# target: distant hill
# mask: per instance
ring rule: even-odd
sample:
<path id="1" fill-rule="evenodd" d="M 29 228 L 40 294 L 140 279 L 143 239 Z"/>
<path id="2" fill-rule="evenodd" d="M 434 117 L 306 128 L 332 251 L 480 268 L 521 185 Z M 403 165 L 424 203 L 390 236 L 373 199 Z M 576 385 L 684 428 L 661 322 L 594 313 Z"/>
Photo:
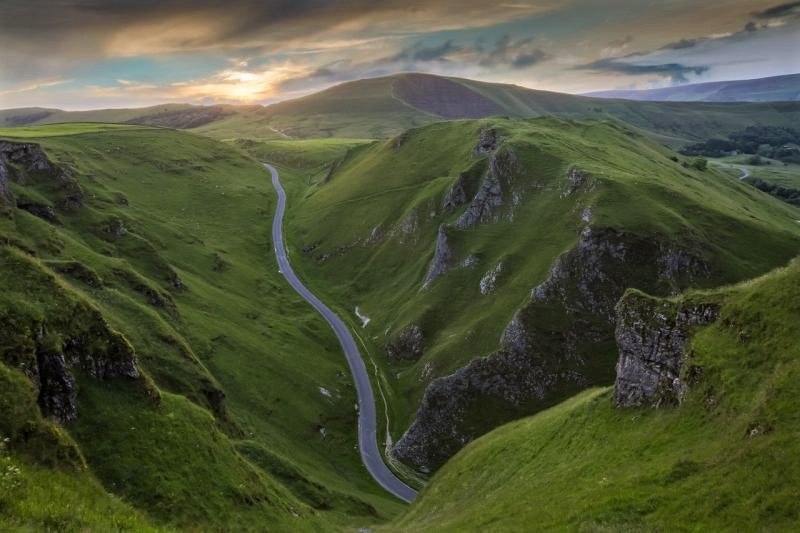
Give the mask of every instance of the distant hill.
<path id="1" fill-rule="evenodd" d="M 612 100 L 529 89 L 517 86 L 415 73 L 408 73 L 344 83 L 304 97 L 267 106 L 237 106 L 231 105 L 197 106 L 185 104 L 170 104 L 137 109 L 116 109 L 70 112 L 53 109 L 33 108 L 0 110 L 0 127 L 80 121 L 130 123 L 191 130 L 220 139 L 245 138 L 258 139 L 332 137 L 370 138 L 388 138 L 410 128 L 444 120 L 505 116 L 516 118 L 555 116 L 572 119 L 591 118 L 612 118 L 626 122 L 664 143 L 676 145 L 717 135 L 724 135 L 751 125 L 792 126 L 800 121 L 800 102 L 733 103 L 729 102 L 639 102 L 632 100 Z"/>
<path id="2" fill-rule="evenodd" d="M 590 97 L 647 101 L 700 102 L 753 102 L 800 101 L 800 74 L 791 74 L 764 78 L 745 80 L 736 80 L 695 84 L 647 90 L 616 90 L 592 92 L 585 95 Z"/>

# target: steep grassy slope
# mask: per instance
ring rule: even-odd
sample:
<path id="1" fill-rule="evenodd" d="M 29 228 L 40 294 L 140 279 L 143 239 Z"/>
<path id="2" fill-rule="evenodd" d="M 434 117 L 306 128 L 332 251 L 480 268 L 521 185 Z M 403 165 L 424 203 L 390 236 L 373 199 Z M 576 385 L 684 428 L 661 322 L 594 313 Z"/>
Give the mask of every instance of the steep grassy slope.
<path id="1" fill-rule="evenodd" d="M 629 309 L 646 301 L 645 309 L 703 304 L 719 307 L 717 320 L 694 331 L 685 349 L 686 358 L 679 376 L 690 385 L 679 406 L 613 408 L 610 389 L 592 389 L 537 415 L 505 426 L 472 443 L 439 471 L 408 513 L 384 530 L 391 531 L 516 531 L 549 530 L 623 531 L 794 531 L 800 518 L 800 420 L 795 404 L 800 390 L 800 330 L 796 327 L 800 317 L 800 262 L 794 261 L 787 267 L 750 282 L 708 293 L 694 293 L 665 302 L 630 293 L 620 305 Z M 653 312 L 639 314 L 643 325 L 658 323 L 660 318 Z"/>
<path id="2" fill-rule="evenodd" d="M 52 490 L 31 486 L 14 510 L 9 523 L 43 527 L 63 513 L 63 507 L 42 503 L 86 479 L 85 494 L 98 496 L 73 523 L 105 528 L 97 513 L 109 508 L 109 519 L 139 525 L 144 514 L 150 524 L 198 528 L 260 529 L 264 523 L 277 530 L 310 529 L 371 521 L 400 507 L 369 478 L 354 447 L 356 436 L 355 395 L 335 339 L 320 318 L 285 285 L 273 260 L 269 235 L 274 196 L 268 177 L 259 163 L 229 146 L 204 137 L 162 129 L 91 125 L 46 126 L 1 132 L 2 180 L 0 328 L 4 329 L 0 360 L 4 384 L 37 383 L 37 406 L 12 419 L 4 408 L 0 413 L 0 433 L 9 439 L 11 458 L 32 479 L 53 479 Z M 130 502 L 127 508 L 102 492 L 92 477 L 96 476 L 106 491 Z M 52 464 L 71 465 L 83 474 L 47 470 Z M 16 392 L 5 399 L 7 406 L 20 399 Z M 39 410 L 60 423 L 43 422 Z M 24 505 L 42 505 L 37 513 Z"/>
<path id="3" fill-rule="evenodd" d="M 361 333 L 370 354 L 384 369 L 383 390 L 388 394 L 391 436 L 396 440 L 410 425 L 419 406 L 417 423 L 394 453 L 417 468 L 434 469 L 466 442 L 505 421 L 545 408 L 592 384 L 609 384 L 613 378 L 613 305 L 627 286 L 668 294 L 689 286 L 711 286 L 752 277 L 785 262 L 800 249 L 800 212 L 720 172 L 687 168 L 672 152 L 617 124 L 603 121 L 571 122 L 555 119 L 525 121 L 491 120 L 440 123 L 416 129 L 390 140 L 356 148 L 332 172 L 320 171 L 310 185 L 306 177 L 289 181 L 288 238 L 300 275 L 356 322 L 355 307 L 370 320 Z"/>
<path id="4" fill-rule="evenodd" d="M 529 89 L 513 85 L 489 83 L 424 74 L 407 73 L 344 83 L 305 97 L 267 106 L 193 106 L 174 104 L 140 109 L 69 112 L 36 108 L 0 111 L 0 126 L 15 126 L 72 121 L 126 122 L 176 128 L 189 128 L 199 133 L 226 140 L 242 137 L 261 139 L 325 137 L 386 138 L 410 128 L 442 120 L 465 118 L 480 118 L 499 115 L 520 118 L 555 116 L 567 118 L 615 118 L 648 132 L 662 141 L 674 144 L 721 135 L 753 125 L 793 126 L 800 116 L 800 102 L 748 103 L 659 103 L 601 99 Z"/>
<path id="5" fill-rule="evenodd" d="M 657 89 L 641 90 L 614 90 L 589 93 L 585 96 L 605 98 L 616 98 L 653 101 L 711 101 L 720 102 L 724 101 L 753 102 L 778 101 L 795 101 L 800 100 L 800 74 L 785 75 L 746 80 L 736 80 L 717 82 L 693 84 Z"/>

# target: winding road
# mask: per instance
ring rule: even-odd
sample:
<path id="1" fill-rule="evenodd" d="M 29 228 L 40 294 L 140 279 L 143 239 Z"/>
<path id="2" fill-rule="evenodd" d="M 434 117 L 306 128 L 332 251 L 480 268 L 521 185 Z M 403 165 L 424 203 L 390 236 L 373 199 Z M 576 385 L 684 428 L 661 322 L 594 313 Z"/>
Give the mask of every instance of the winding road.
<path id="1" fill-rule="evenodd" d="M 353 337 L 345 323 L 329 308 L 304 286 L 294 273 L 287 256 L 282 231 L 282 225 L 286 202 L 286 194 L 281 184 L 277 170 L 267 163 L 263 163 L 265 167 L 271 173 L 272 183 L 278 195 L 278 202 L 272 227 L 272 235 L 275 252 L 280 271 L 297 293 L 320 313 L 334 331 L 342 347 L 356 385 L 359 417 L 358 430 L 359 449 L 363 463 L 373 478 L 386 490 L 397 497 L 409 503 L 416 497 L 416 491 L 395 476 L 384 462 L 377 443 L 376 405 L 367 370 Z"/>

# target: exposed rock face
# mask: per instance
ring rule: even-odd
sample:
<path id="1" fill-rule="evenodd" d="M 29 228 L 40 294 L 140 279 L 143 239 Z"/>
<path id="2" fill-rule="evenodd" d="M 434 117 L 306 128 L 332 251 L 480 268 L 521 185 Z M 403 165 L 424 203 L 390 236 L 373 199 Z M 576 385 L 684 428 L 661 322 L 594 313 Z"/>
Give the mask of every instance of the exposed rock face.
<path id="1" fill-rule="evenodd" d="M 423 352 L 424 335 L 420 327 L 416 324 L 412 324 L 404 329 L 392 340 L 383 347 L 387 355 L 390 359 L 401 360 L 415 360 L 422 356 Z"/>
<path id="2" fill-rule="evenodd" d="M 493 154 L 490 159 L 488 172 L 482 184 L 465 211 L 454 224 L 460 229 L 466 229 L 478 223 L 493 222 L 499 219 L 499 208 L 504 205 L 503 194 L 503 183 L 510 187 L 516 164 L 516 157 L 512 151 L 504 150 Z"/>
<path id="3" fill-rule="evenodd" d="M 493 293 L 499 276 L 503 270 L 503 266 L 502 262 L 497 264 L 494 268 L 486 273 L 479 282 L 480 291 L 482 295 Z"/>
<path id="4" fill-rule="evenodd" d="M 79 208 L 83 205 L 83 193 L 77 182 L 72 178 L 71 173 L 67 168 L 52 163 L 46 156 L 39 145 L 32 143 L 20 143 L 5 141 L 0 141 L 0 191 L 7 179 L 11 179 L 25 186 L 29 178 L 37 179 L 42 178 L 54 182 L 60 194 L 56 207 L 66 210 L 73 210 Z M 15 170 L 20 169 L 21 173 Z"/>
<path id="5" fill-rule="evenodd" d="M 11 191 L 9 183 L 10 173 L 3 158 L 2 154 L 0 154 L 0 202 L 6 203 L 12 207 L 16 205 L 14 196 Z"/>
<path id="6" fill-rule="evenodd" d="M 55 210 L 52 206 L 26 201 L 19 201 L 17 207 L 26 211 L 33 215 L 53 224 L 60 225 L 60 221 Z"/>
<path id="7" fill-rule="evenodd" d="M 617 304 L 617 320 L 615 336 L 619 351 L 619 359 L 616 366 L 616 378 L 613 402 L 620 407 L 648 405 L 655 407 L 681 403 L 687 385 L 681 380 L 681 370 L 686 359 L 686 344 L 694 328 L 714 321 L 718 315 L 718 306 L 714 304 L 686 304 L 654 299 L 641 294 L 629 293 Z"/>
<path id="8" fill-rule="evenodd" d="M 496 150 L 500 143 L 500 141 L 497 132 L 494 128 L 485 128 L 480 131 L 478 142 L 474 150 L 475 155 L 483 155 L 488 154 Z"/>
<path id="9" fill-rule="evenodd" d="M 681 250 L 679 255 L 692 258 L 689 270 L 674 276 L 658 265 L 666 261 L 662 256 L 677 253 L 678 247 L 610 229 L 585 228 L 573 249 L 556 260 L 546 280 L 533 290 L 531 301 L 516 314 L 502 334 L 500 349 L 489 356 L 477 358 L 453 374 L 436 379 L 427 388 L 414 422 L 393 449 L 394 455 L 402 461 L 424 471 L 436 469 L 469 441 L 505 422 L 535 412 L 564 399 L 589 385 L 607 383 L 613 380 L 615 305 L 629 285 L 660 294 L 667 294 L 708 273 L 708 268 L 701 258 L 686 250 Z"/>
<path id="10" fill-rule="evenodd" d="M 27 347 L 28 353 L 0 354 L 3 360 L 20 367 L 33 382 L 38 390 L 38 402 L 43 414 L 64 423 L 77 417 L 77 405 L 76 401 L 78 390 L 73 372 L 77 370 L 95 379 L 125 378 L 138 379 L 140 374 L 132 347 L 123 336 L 112 330 L 97 311 L 81 308 L 73 311 L 73 320 L 77 325 L 70 331 L 59 331 L 62 340 L 56 345 L 50 344 L 49 339 L 54 333 L 53 329 L 62 327 L 45 323 L 25 324 L 0 321 L 0 332 L 19 335 L 22 331 L 33 332 Z"/>
<path id="11" fill-rule="evenodd" d="M 580 189 L 585 184 L 588 182 L 589 178 L 584 172 L 576 168 L 571 168 L 567 175 L 568 181 L 568 187 L 559 195 L 563 198 L 569 196 Z"/>
<path id="12" fill-rule="evenodd" d="M 371 232 L 369 237 L 365 241 L 366 244 L 372 244 L 376 242 L 380 241 L 383 236 L 383 224 L 379 224 L 373 228 Z"/>
<path id="13" fill-rule="evenodd" d="M 460 229 L 465 229 L 479 222 L 485 222 L 491 220 L 495 208 L 503 205 L 502 189 L 500 183 L 494 176 L 491 175 L 486 178 L 467 209 L 459 218 L 456 222 L 456 227 Z"/>
<path id="14" fill-rule="evenodd" d="M 449 212 L 466 203 L 467 196 L 464 184 L 464 176 L 460 175 L 446 195 L 442 203 L 442 208 L 443 212 Z"/>
<path id="15" fill-rule="evenodd" d="M 448 270 L 452 263 L 453 259 L 453 254 L 448 243 L 446 228 L 444 224 L 439 227 L 434 254 L 424 283 L 422 288 L 428 288 L 433 282 L 437 278 Z"/>

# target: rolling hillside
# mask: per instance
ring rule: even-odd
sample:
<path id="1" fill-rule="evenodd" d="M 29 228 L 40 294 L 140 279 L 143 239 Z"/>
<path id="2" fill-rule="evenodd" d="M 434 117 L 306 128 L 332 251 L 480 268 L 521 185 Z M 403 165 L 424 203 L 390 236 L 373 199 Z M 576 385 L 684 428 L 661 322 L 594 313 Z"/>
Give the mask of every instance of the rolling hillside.
<path id="1" fill-rule="evenodd" d="M 438 472 L 406 515 L 381 531 L 517 531 L 531 530 L 632 531 L 757 531 L 792 531 L 797 527 L 800 468 L 798 444 L 800 425 L 795 402 L 800 390 L 799 332 L 796 326 L 800 296 L 800 262 L 796 262 L 756 280 L 710 292 L 696 292 L 662 301 L 630 290 L 616 308 L 620 320 L 616 335 L 622 349 L 633 343 L 667 381 L 682 383 L 680 395 L 668 402 L 614 407 L 626 382 L 618 380 L 616 388 L 592 389 L 537 415 L 499 428 L 469 445 Z M 680 317 L 689 317 L 700 308 L 706 318 L 699 324 L 680 324 Z M 671 371 L 659 363 L 681 361 Z"/>
<path id="2" fill-rule="evenodd" d="M 747 80 L 737 80 L 683 85 L 658 89 L 640 90 L 614 90 L 588 93 L 584 96 L 601 98 L 626 99 L 643 101 L 706 102 L 759 102 L 782 101 L 800 101 L 800 74 L 786 75 Z"/>
<path id="3" fill-rule="evenodd" d="M 246 138 L 259 139 L 328 137 L 388 138 L 409 128 L 444 120 L 498 116 L 525 118 L 555 116 L 566 118 L 614 118 L 647 132 L 661 142 L 676 145 L 717 135 L 724 135 L 751 125 L 793 126 L 800 120 L 800 103 L 791 102 L 773 103 L 662 103 L 599 99 L 529 89 L 517 86 L 411 73 L 347 82 L 305 97 L 267 106 L 194 106 L 174 104 L 146 108 L 69 112 L 36 108 L 0 111 L 0 127 L 75 121 L 90 121 L 130 123 L 185 129 L 222 139 Z"/>
<path id="4" fill-rule="evenodd" d="M 390 438 L 394 457 L 422 472 L 435 470 L 466 443 L 502 423 L 547 408 L 588 387 L 612 383 L 615 356 L 613 306 L 628 286 L 666 295 L 692 287 L 711 287 L 756 276 L 789 260 L 800 250 L 800 212 L 715 169 L 698 170 L 687 160 L 613 121 L 594 120 L 577 122 L 548 118 L 524 121 L 503 119 L 445 122 L 414 129 L 389 140 L 356 146 L 330 166 L 308 164 L 287 184 L 290 194 L 287 229 L 295 266 L 305 281 L 356 321 L 355 308 L 370 321 L 360 331 L 372 359 L 384 369 L 382 387 L 388 396 Z M 263 145 L 264 156 L 281 148 L 278 140 Z"/>
<path id="5" fill-rule="evenodd" d="M 320 317 L 296 296 L 280 275 L 271 253 L 270 228 L 275 199 L 268 175 L 257 161 L 228 145 L 190 133 L 139 126 L 69 124 L 0 130 L 0 409 L 0 508 L 0 530 L 253 529 L 253 524 L 269 524 L 273 530 L 294 531 L 360 525 L 393 515 L 400 505 L 369 478 L 353 445 L 356 435 L 355 393 L 335 339 Z"/>

